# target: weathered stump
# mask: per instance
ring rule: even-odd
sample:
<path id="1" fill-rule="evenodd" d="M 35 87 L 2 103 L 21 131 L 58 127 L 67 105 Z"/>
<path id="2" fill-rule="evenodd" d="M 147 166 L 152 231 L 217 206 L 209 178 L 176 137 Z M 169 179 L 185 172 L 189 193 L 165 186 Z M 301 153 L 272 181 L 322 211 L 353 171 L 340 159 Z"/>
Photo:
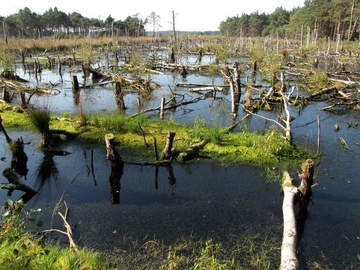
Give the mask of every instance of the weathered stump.
<path id="1" fill-rule="evenodd" d="M 303 173 L 299 175 L 301 182 L 299 189 L 298 198 L 298 209 L 296 217 L 296 223 L 298 235 L 298 239 L 302 238 L 305 226 L 306 221 L 309 214 L 308 211 L 308 206 L 311 201 L 312 197 L 312 191 L 314 168 L 314 164 L 313 160 L 309 159 L 305 161 Z"/>
<path id="2" fill-rule="evenodd" d="M 72 78 L 72 85 L 73 85 L 72 87 L 73 91 L 77 92 L 77 90 L 78 92 L 80 88 L 77 76 L 75 75 L 73 75 Z"/>
<path id="3" fill-rule="evenodd" d="M 126 109 L 124 100 L 124 96 L 121 89 L 121 83 L 117 81 L 115 84 L 115 91 L 114 89 L 115 98 L 118 108 L 122 111 Z"/>
<path id="4" fill-rule="evenodd" d="M 167 141 L 165 147 L 163 151 L 163 159 L 168 160 L 170 160 L 172 156 L 172 151 L 173 141 L 176 134 L 175 132 L 168 132 L 167 139 Z"/>
<path id="5" fill-rule="evenodd" d="M 170 64 L 174 64 L 176 62 L 175 57 L 175 55 L 174 48 L 171 48 L 171 51 L 169 57 L 169 62 Z"/>
<path id="6" fill-rule="evenodd" d="M 160 119 L 164 119 L 164 112 L 165 102 L 165 98 L 163 97 L 161 98 L 160 111 Z"/>

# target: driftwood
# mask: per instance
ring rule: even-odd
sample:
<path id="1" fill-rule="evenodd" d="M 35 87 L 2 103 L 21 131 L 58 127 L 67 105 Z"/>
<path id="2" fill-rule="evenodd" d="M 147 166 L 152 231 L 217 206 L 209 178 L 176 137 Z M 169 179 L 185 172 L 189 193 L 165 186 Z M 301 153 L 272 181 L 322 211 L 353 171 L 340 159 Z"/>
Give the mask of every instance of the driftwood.
<path id="1" fill-rule="evenodd" d="M 186 90 L 189 92 L 207 92 L 212 91 L 223 92 L 224 90 L 224 88 L 216 86 L 205 86 L 205 87 L 189 88 Z"/>
<path id="2" fill-rule="evenodd" d="M 295 270 L 299 269 L 299 263 L 296 254 L 297 237 L 296 222 L 294 208 L 294 204 L 296 196 L 297 196 L 298 190 L 292 183 L 292 179 L 287 171 L 284 172 L 282 188 L 284 193 L 282 211 L 283 209 L 283 237 L 281 251 L 281 259 L 280 270 Z"/>
<path id="3" fill-rule="evenodd" d="M 201 96 L 194 98 L 188 101 L 185 101 L 174 104 L 167 107 L 164 106 L 163 110 L 170 110 L 175 109 L 178 107 L 190 104 L 195 103 L 205 98 L 205 95 L 201 95 Z M 155 108 L 147 109 L 129 116 L 130 117 L 135 117 L 142 114 L 155 111 L 160 111 L 161 109 L 161 105 Z M 171 99 L 164 103 L 166 105 L 175 100 L 174 99 L 174 98 Z"/>
<path id="4" fill-rule="evenodd" d="M 299 176 L 301 182 L 298 188 L 293 185 L 292 180 L 287 170 L 284 173 L 282 187 L 284 195 L 283 202 L 283 238 L 281 250 L 281 258 L 280 269 L 285 270 L 299 269 L 299 263 L 296 254 L 297 244 L 297 240 L 302 238 L 305 224 L 308 214 L 307 208 L 312 198 L 312 191 L 314 168 L 314 163 L 312 159 L 307 159 L 303 167 L 303 171 Z M 295 204 L 298 204 L 298 210 L 295 216 Z"/>
<path id="5" fill-rule="evenodd" d="M 47 233 L 57 232 L 61 234 L 66 235 L 68 239 L 70 248 L 72 248 L 76 253 L 78 250 L 78 248 L 72 236 L 73 234 L 72 229 L 70 225 L 67 220 L 68 212 L 69 210 L 67 205 L 65 201 L 64 202 L 66 208 L 65 210 L 65 214 L 63 214 L 59 211 L 58 210 L 58 215 L 60 216 L 64 223 L 64 228 L 65 226 L 66 231 L 61 230 L 57 229 L 50 229 L 42 231 L 42 233 L 49 234 Z"/>
<path id="6" fill-rule="evenodd" d="M 176 85 L 178 87 L 194 87 L 207 88 L 211 88 L 213 87 L 221 89 L 224 88 L 228 88 L 231 86 L 229 85 L 224 84 L 222 85 L 206 84 L 191 83 L 185 82 L 177 82 Z"/>
<path id="7" fill-rule="evenodd" d="M 3 185 L 2 188 L 10 189 L 14 189 L 22 191 L 29 194 L 34 195 L 38 193 L 38 192 L 36 189 L 25 183 L 20 179 L 10 167 L 8 167 L 3 170 L 3 176 L 7 178 L 10 185 Z"/>
<path id="8" fill-rule="evenodd" d="M 15 81 L 24 82 L 28 82 L 28 81 L 22 78 L 17 75 L 16 75 L 12 72 L 8 71 L 4 71 L 1 73 L 1 77 L 5 78 L 6 79 Z"/>
<path id="9" fill-rule="evenodd" d="M 198 156 L 200 150 L 204 148 L 204 147 L 209 141 L 210 140 L 206 139 L 199 142 L 195 143 L 194 143 L 188 148 L 183 152 L 182 152 L 178 155 L 177 160 L 180 162 L 184 162 L 194 158 Z"/>

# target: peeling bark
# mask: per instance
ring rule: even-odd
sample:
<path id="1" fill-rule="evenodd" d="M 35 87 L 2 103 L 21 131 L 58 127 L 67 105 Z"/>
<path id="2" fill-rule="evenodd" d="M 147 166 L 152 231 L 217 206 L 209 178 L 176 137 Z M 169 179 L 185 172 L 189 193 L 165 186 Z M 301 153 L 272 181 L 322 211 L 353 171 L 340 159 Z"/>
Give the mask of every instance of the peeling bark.
<path id="1" fill-rule="evenodd" d="M 297 236 L 296 223 L 294 209 L 294 205 L 295 199 L 297 195 L 298 190 L 292 183 L 292 179 L 287 171 L 284 171 L 284 177 L 283 184 L 282 184 L 284 195 L 282 210 L 283 210 L 283 238 L 281 250 L 281 259 L 280 270 L 299 270 L 299 263 L 296 254 Z"/>

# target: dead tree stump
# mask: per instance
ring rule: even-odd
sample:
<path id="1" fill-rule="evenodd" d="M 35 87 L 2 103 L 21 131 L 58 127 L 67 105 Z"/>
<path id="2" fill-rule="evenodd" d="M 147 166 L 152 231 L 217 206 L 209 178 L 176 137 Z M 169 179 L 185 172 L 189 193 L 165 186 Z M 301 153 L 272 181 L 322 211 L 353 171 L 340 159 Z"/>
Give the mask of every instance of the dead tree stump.
<path id="1" fill-rule="evenodd" d="M 312 191 L 314 168 L 314 164 L 313 160 L 309 159 L 305 161 L 303 173 L 299 175 L 301 181 L 298 194 L 298 207 L 296 217 L 296 225 L 298 234 L 298 238 L 301 239 L 303 235 L 304 230 L 306 221 L 309 214 L 308 211 L 308 206 L 311 201 L 312 197 Z"/>
<path id="2" fill-rule="evenodd" d="M 117 81 L 115 85 L 115 91 L 114 89 L 115 98 L 118 108 L 122 111 L 124 111 L 126 109 L 124 100 L 124 96 L 121 89 L 121 83 Z"/>
<path id="3" fill-rule="evenodd" d="M 168 132 L 167 139 L 167 141 L 165 147 L 163 151 L 163 160 L 170 160 L 172 156 L 172 151 L 173 141 L 176 134 L 175 132 Z"/>
<path id="4" fill-rule="evenodd" d="M 78 79 L 76 75 L 73 75 L 72 78 L 72 83 L 73 87 L 72 87 L 74 91 L 77 91 L 75 92 L 79 91 L 80 88 L 79 85 Z"/>

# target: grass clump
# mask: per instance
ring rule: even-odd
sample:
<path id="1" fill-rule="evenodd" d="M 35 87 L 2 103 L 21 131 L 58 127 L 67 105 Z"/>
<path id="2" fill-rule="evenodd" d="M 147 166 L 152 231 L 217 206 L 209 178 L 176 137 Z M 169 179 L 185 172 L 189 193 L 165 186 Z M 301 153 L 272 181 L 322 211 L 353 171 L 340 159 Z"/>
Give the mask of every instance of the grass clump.
<path id="1" fill-rule="evenodd" d="M 50 112 L 49 110 L 43 109 L 34 109 L 30 111 L 29 110 L 29 114 L 30 120 L 31 122 L 38 132 L 43 133 L 49 131 L 49 124 L 51 119 Z"/>

